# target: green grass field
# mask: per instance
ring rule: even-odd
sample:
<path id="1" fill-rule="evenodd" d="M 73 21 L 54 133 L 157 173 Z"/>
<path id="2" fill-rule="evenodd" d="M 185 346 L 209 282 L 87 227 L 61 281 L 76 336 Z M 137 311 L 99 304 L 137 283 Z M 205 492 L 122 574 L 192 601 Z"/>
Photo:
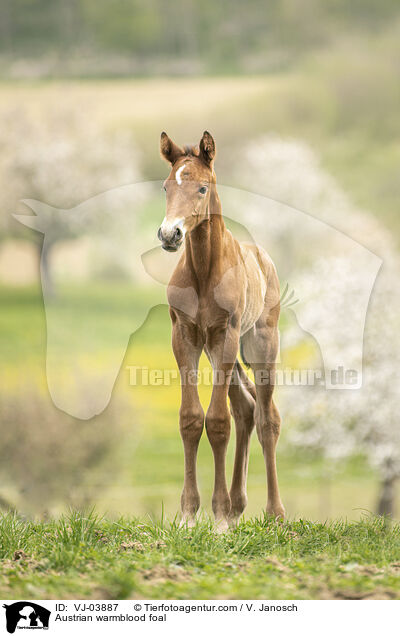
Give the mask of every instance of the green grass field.
<path id="1" fill-rule="evenodd" d="M 73 512 L 55 522 L 27 522 L 9 513 L 0 519 L 0 596 L 5 599 L 23 598 L 40 599 L 94 598 L 111 599 L 142 598 L 205 599 L 214 598 L 247 599 L 400 599 L 400 527 L 383 519 L 366 516 L 358 522 L 313 523 L 302 520 L 280 523 L 263 516 L 242 523 L 224 535 L 216 535 L 208 521 L 200 521 L 193 530 L 180 529 L 175 522 L 122 518 L 113 522 L 100 519 L 93 515 Z"/>
<path id="2" fill-rule="evenodd" d="M 183 450 L 178 428 L 180 390 L 178 378 L 166 386 L 130 385 L 128 366 L 135 365 L 152 369 L 176 369 L 170 343 L 170 322 L 166 305 L 156 305 L 140 330 L 132 336 L 114 388 L 110 405 L 102 415 L 87 422 L 82 421 L 73 426 L 78 446 L 68 453 L 78 451 L 80 434 L 88 442 L 106 426 L 117 439 L 108 460 L 89 470 L 83 466 L 79 484 L 74 486 L 75 498 L 71 498 L 68 471 L 63 473 L 66 483 L 61 483 L 56 498 L 49 495 L 42 481 L 48 482 L 46 468 L 57 478 L 57 461 L 50 463 L 35 441 L 44 426 L 54 422 L 56 433 L 69 425 L 69 419 L 52 405 L 48 392 L 45 373 L 45 317 L 40 288 L 1 288 L 0 296 L 5 309 L 0 316 L 0 347 L 4 364 L 1 374 L 2 390 L 14 406 L 3 423 L 3 438 L 9 436 L 19 412 L 24 439 L 28 447 L 36 448 L 41 480 L 26 471 L 26 459 L 21 465 L 20 492 L 16 491 L 12 476 L 16 461 L 12 453 L 3 446 L 1 495 L 23 512 L 35 515 L 39 513 L 60 514 L 68 503 L 89 502 L 110 518 L 147 514 L 159 519 L 163 508 L 169 519 L 178 513 L 183 474 Z M 278 469 L 283 500 L 290 519 L 300 517 L 318 521 L 339 517 L 357 521 L 365 510 L 374 512 L 378 487 L 377 476 L 360 456 L 335 466 L 317 457 L 294 450 L 285 442 L 289 426 L 284 422 L 278 453 Z M 126 284 L 103 289 L 95 286 L 75 290 L 74 301 L 80 310 L 75 313 L 75 320 L 95 323 L 100 353 L 83 351 L 76 359 L 77 368 L 84 368 L 89 378 L 96 365 L 106 363 L 113 350 L 115 335 L 122 330 L 129 334 L 130 319 L 135 319 Z M 265 466 L 258 440 L 254 434 L 251 446 L 248 488 L 249 502 L 246 515 L 259 515 L 265 506 L 266 498 Z M 213 460 L 209 443 L 204 435 L 199 448 L 198 470 L 203 509 L 210 514 L 213 477 Z M 227 459 L 228 480 L 232 470 L 235 437 L 233 429 Z M 139 294 L 136 305 L 139 312 L 153 299 L 144 292 Z M 66 374 L 62 364 L 69 360 L 69 338 L 66 338 L 66 358 L 60 356 L 60 382 Z M 212 387 L 202 385 L 200 389 L 201 399 L 206 409 Z M 52 452 L 60 453 L 60 463 L 69 460 L 60 444 Z M 73 311 L 68 328 L 73 331 Z M 202 367 L 206 368 L 208 363 L 203 358 Z M 56 434 L 51 427 L 49 437 Z"/>

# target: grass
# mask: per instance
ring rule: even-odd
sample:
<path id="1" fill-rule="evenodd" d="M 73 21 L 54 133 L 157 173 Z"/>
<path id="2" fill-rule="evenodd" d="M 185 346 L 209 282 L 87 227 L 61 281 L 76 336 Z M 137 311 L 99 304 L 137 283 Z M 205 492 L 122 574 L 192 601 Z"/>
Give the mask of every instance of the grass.
<path id="1" fill-rule="evenodd" d="M 59 519 L 45 522 L 26 521 L 12 513 L 0 517 L 0 596 L 5 599 L 24 598 L 102 598 L 106 599 L 151 598 L 205 599 L 210 598 L 307 599 L 400 599 L 400 526 L 382 518 L 367 516 L 356 522 L 340 520 L 328 523 L 314 523 L 304 520 L 278 522 L 266 516 L 244 521 L 224 535 L 216 535 L 208 519 L 200 520 L 192 530 L 180 529 L 176 521 L 123 518 L 113 521 L 98 517 L 94 512 L 84 513 L 73 511 Z"/>

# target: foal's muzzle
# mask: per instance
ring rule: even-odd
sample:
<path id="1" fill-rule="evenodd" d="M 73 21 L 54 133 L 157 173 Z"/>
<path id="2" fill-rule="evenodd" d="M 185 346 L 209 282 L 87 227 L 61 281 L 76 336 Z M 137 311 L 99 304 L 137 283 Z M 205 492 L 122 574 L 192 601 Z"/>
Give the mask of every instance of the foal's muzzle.
<path id="1" fill-rule="evenodd" d="M 178 250 L 182 243 L 183 239 L 183 234 L 182 230 L 178 227 L 175 228 L 171 231 L 166 232 L 160 227 L 157 234 L 158 239 L 162 242 L 162 248 L 167 251 L 174 252 Z"/>

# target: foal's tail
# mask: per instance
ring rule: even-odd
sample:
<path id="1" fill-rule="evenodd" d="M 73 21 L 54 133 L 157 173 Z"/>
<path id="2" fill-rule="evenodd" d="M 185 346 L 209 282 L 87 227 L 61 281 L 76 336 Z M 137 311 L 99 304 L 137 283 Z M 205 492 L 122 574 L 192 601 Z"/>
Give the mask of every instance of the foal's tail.
<path id="1" fill-rule="evenodd" d="M 240 351 L 240 355 L 243 363 L 246 368 L 248 369 L 250 368 L 250 364 L 246 359 L 244 355 L 243 344 L 242 339 L 240 339 L 239 347 Z"/>
<path id="2" fill-rule="evenodd" d="M 241 381 L 243 385 L 248 391 L 253 398 L 256 399 L 256 394 L 255 385 L 247 375 L 238 359 L 236 359 L 235 363 L 235 367 Z M 243 360 L 243 355 L 242 358 Z"/>

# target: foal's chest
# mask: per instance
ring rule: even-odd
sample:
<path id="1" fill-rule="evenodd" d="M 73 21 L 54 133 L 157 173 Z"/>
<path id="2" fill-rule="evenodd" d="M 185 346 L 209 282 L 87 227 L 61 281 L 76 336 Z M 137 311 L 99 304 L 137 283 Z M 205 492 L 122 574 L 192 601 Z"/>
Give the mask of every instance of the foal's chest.
<path id="1" fill-rule="evenodd" d="M 170 305 L 184 314 L 181 318 L 196 324 L 204 334 L 211 328 L 226 328 L 229 322 L 240 321 L 240 335 L 244 334 L 253 326 L 260 316 L 263 310 L 267 285 L 265 274 L 260 267 L 258 260 L 252 249 L 249 249 L 245 246 L 240 246 L 242 257 L 237 265 L 226 268 L 223 274 L 215 277 L 199 288 L 197 281 L 191 280 L 190 276 L 183 277 L 185 282 L 184 287 L 181 280 L 179 286 L 169 285 L 168 290 L 168 300 Z"/>

